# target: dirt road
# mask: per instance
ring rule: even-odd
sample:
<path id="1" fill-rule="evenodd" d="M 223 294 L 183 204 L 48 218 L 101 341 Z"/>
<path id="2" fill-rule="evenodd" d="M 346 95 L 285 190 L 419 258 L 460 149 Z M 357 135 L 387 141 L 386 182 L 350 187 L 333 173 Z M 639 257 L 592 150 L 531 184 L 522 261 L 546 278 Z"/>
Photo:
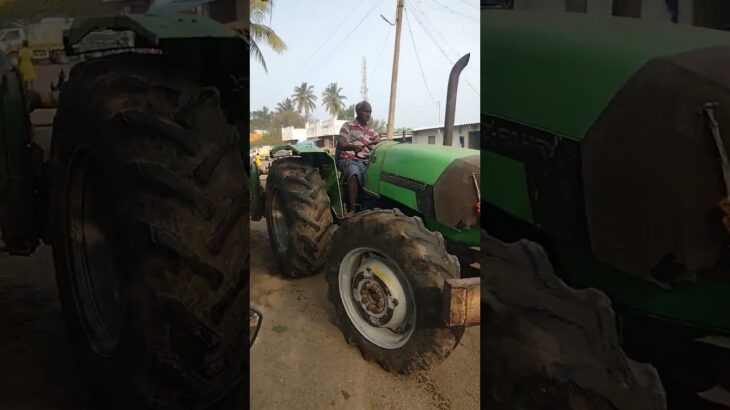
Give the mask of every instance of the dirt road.
<path id="1" fill-rule="evenodd" d="M 286 280 L 279 275 L 269 244 L 265 221 L 251 222 L 251 303 L 262 311 L 264 321 L 257 340 L 251 350 L 251 409 L 282 409 L 286 408 L 309 409 L 335 408 L 340 409 L 479 409 L 479 327 L 467 329 L 461 343 L 448 359 L 431 373 L 414 377 L 396 376 L 383 371 L 378 365 L 365 361 L 356 348 L 347 344 L 334 322 L 334 309 L 326 296 L 326 281 L 322 273 L 305 279 Z"/>

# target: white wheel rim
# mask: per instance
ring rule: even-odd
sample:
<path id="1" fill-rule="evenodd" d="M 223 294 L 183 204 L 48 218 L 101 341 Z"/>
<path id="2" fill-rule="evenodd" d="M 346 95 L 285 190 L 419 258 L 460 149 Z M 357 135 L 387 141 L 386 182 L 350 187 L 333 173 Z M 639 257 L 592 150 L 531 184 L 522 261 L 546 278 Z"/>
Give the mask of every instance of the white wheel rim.
<path id="1" fill-rule="evenodd" d="M 373 344 L 385 349 L 398 349 L 409 341 L 416 327 L 416 307 L 412 289 L 407 279 L 395 262 L 380 251 L 366 247 L 360 247 L 349 251 L 341 261 L 338 278 L 340 298 L 350 321 L 360 334 Z"/>

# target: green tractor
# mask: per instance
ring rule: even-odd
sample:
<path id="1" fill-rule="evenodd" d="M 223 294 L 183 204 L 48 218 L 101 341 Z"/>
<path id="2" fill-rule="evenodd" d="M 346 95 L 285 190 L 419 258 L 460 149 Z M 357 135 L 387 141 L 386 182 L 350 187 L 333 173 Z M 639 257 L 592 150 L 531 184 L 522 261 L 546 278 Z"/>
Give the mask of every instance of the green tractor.
<path id="1" fill-rule="evenodd" d="M 202 16 L 125 15 L 76 20 L 64 39 L 67 54 L 102 53 L 74 66 L 58 97 L 48 160 L 33 139 L 28 112 L 36 107 L 53 107 L 53 98 L 27 98 L 15 70 L 0 57 L 0 228 L 5 252 L 15 255 L 31 255 L 41 241 L 52 246 L 59 292 L 72 346 L 89 378 L 99 408 L 139 409 L 144 408 L 188 409 L 233 404 L 247 375 L 246 294 L 248 263 L 248 168 L 239 145 L 248 115 L 245 109 L 248 90 L 248 44 L 242 35 Z M 135 44 L 88 50 L 83 39 L 91 33 L 108 30 L 133 33 Z"/>
<path id="2" fill-rule="evenodd" d="M 730 33 L 699 28 L 654 24 L 634 19 L 496 11 L 482 11 L 482 51 L 490 63 L 482 65 L 482 75 L 488 86 L 482 101 L 482 162 L 488 189 L 484 190 L 484 226 L 489 234 L 505 242 L 528 238 L 544 247 L 559 277 L 577 288 L 598 288 L 607 294 L 616 310 L 622 344 L 631 357 L 655 364 L 666 387 L 696 393 L 718 385 L 730 390 L 730 297 L 730 258 L 725 200 L 730 194 L 730 165 L 727 160 L 730 129 Z"/>
<path id="3" fill-rule="evenodd" d="M 332 156 L 316 146 L 294 145 L 276 147 L 271 150 L 273 162 L 267 178 L 265 191 L 253 189 L 252 219 L 259 220 L 265 215 L 272 249 L 282 273 L 290 278 L 311 275 L 323 268 L 329 285 L 329 298 L 336 308 L 339 326 L 348 342 L 357 346 L 367 360 L 375 361 L 388 371 L 406 374 L 431 367 L 445 358 L 458 344 L 466 327 L 479 323 L 479 272 L 477 258 L 480 243 L 479 214 L 480 176 L 479 151 L 451 147 L 456 95 L 459 75 L 468 62 L 467 54 L 452 69 L 449 85 L 444 146 L 421 145 L 383 141 L 371 152 L 356 215 L 346 219 L 342 196 L 344 182 Z M 252 186 L 259 186 L 258 176 L 252 173 Z"/>

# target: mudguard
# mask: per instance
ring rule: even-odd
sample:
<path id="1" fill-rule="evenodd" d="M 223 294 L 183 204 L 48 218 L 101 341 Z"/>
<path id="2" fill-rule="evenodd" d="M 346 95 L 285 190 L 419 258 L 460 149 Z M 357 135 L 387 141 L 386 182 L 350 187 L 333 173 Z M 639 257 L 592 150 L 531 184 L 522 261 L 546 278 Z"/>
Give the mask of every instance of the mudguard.
<path id="1" fill-rule="evenodd" d="M 327 192 L 332 210 L 338 218 L 342 218 L 344 213 L 338 177 L 337 167 L 333 156 L 321 149 L 315 146 L 303 145 L 285 145 L 272 148 L 270 152 L 272 163 L 277 159 L 285 157 L 299 157 L 310 162 L 320 170 L 321 175 L 325 182 Z"/>

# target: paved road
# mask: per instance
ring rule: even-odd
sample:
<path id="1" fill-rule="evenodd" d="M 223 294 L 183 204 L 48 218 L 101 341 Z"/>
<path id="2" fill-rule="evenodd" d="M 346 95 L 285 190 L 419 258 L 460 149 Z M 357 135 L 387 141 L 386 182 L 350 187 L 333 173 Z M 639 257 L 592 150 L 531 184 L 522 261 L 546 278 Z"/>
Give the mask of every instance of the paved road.
<path id="1" fill-rule="evenodd" d="M 305 279 L 285 280 L 277 272 L 277 266 L 270 249 L 265 220 L 251 223 L 251 303 L 262 310 L 264 321 L 259 336 L 251 351 L 251 409 L 322 409 L 326 408 L 349 409 L 451 409 L 467 410 L 479 408 L 479 326 L 468 329 L 461 343 L 446 361 L 430 373 L 414 377 L 396 376 L 384 371 L 377 365 L 364 360 L 357 349 L 347 344 L 339 330 L 333 323 L 334 309 L 326 296 L 326 281 L 322 273 Z"/>

